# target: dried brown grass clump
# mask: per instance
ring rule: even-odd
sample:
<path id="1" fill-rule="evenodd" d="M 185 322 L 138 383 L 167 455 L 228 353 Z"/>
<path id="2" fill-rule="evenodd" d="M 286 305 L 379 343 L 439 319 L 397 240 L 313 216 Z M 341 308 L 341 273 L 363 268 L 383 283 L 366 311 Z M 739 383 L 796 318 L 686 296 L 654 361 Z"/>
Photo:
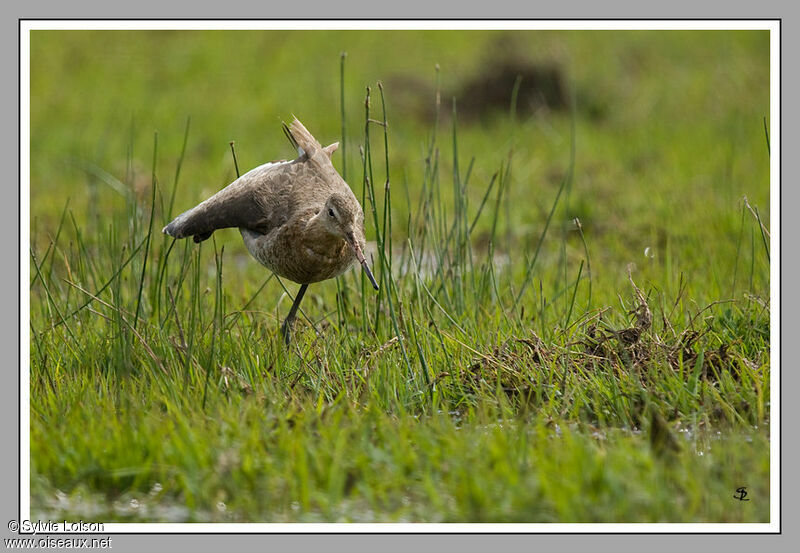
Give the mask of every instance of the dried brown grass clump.
<path id="1" fill-rule="evenodd" d="M 593 371 L 603 371 L 611 375 L 637 375 L 644 388 L 666 367 L 687 380 L 696 376 L 709 382 L 717 382 L 725 372 L 739 382 L 742 353 L 735 351 L 733 341 L 710 345 L 706 339 L 711 327 L 695 328 L 700 315 L 719 302 L 714 302 L 694 315 L 682 332 L 676 333 L 662 313 L 663 330 L 660 334 L 653 326 L 653 312 L 646 296 L 629 275 L 629 281 L 633 290 L 634 306 L 627 314 L 631 321 L 629 326 L 613 329 L 602 319 L 612 308 L 607 308 L 587 315 L 572 334 L 578 338 L 560 344 L 557 336 L 551 343 L 547 343 L 531 330 L 529 336 L 511 337 L 488 352 L 480 352 L 477 358 L 460 373 L 462 383 L 473 387 L 498 386 L 510 395 L 525 394 L 542 384 L 542 380 L 556 370 L 562 383 L 570 373 L 578 377 Z M 552 375 L 547 380 L 552 383 Z"/>

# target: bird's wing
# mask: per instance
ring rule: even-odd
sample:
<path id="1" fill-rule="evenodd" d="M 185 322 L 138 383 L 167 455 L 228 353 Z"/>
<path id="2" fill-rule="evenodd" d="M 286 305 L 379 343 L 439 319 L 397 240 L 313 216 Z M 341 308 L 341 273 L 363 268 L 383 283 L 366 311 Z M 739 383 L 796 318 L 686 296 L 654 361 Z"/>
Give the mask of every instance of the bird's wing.
<path id="1" fill-rule="evenodd" d="M 340 187 L 341 178 L 335 170 L 330 160 L 339 143 L 332 144 L 324 148 L 302 124 L 296 117 L 289 126 L 283 125 L 284 131 L 299 153 L 299 157 L 292 161 L 265 164 L 250 171 L 200 204 L 178 216 L 161 231 L 178 239 L 193 236 L 196 243 L 209 238 L 213 232 L 219 229 L 233 227 L 245 228 L 264 234 L 284 224 L 300 210 L 323 205 L 326 198 Z"/>
<path id="2" fill-rule="evenodd" d="M 298 164 L 286 161 L 265 164 L 250 171 L 200 204 L 178 216 L 161 231 L 166 234 L 178 238 L 194 237 L 198 242 L 209 237 L 215 230 L 232 227 L 248 228 L 262 233 L 266 233 L 285 222 L 288 216 L 289 194 Z"/>

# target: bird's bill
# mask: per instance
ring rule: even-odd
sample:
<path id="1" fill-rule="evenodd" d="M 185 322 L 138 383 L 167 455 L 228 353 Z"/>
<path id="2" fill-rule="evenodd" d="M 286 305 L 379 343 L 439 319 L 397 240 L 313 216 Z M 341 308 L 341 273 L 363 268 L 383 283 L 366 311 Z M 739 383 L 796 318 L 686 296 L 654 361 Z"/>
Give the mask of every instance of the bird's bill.
<path id="1" fill-rule="evenodd" d="M 366 259 L 358 243 L 354 241 L 351 244 L 355 252 L 357 259 L 361 265 L 371 283 L 375 290 L 380 289 L 370 269 Z"/>

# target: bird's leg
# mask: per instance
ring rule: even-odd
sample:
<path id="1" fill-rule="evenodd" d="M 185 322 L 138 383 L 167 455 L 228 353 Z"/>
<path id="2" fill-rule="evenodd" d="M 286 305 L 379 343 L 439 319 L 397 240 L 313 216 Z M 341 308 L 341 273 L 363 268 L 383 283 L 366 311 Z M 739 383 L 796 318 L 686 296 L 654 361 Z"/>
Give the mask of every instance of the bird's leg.
<path id="1" fill-rule="evenodd" d="M 283 336 L 286 346 L 289 346 L 290 342 L 290 333 L 293 326 L 298 308 L 308 286 L 308 284 L 302 284 L 296 296 L 288 314 L 281 327 L 281 332 Z"/>

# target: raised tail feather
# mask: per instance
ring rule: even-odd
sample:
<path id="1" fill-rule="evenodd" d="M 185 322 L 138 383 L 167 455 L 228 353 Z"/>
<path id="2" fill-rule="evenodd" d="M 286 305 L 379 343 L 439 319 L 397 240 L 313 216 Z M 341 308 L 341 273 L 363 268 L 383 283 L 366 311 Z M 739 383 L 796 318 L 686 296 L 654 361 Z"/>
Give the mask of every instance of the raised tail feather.
<path id="1" fill-rule="evenodd" d="M 316 152 L 322 149 L 321 145 L 297 118 L 294 119 L 288 129 L 284 123 L 284 132 L 286 132 L 294 146 L 301 151 L 300 156 L 304 153 L 310 158 L 313 158 Z"/>

